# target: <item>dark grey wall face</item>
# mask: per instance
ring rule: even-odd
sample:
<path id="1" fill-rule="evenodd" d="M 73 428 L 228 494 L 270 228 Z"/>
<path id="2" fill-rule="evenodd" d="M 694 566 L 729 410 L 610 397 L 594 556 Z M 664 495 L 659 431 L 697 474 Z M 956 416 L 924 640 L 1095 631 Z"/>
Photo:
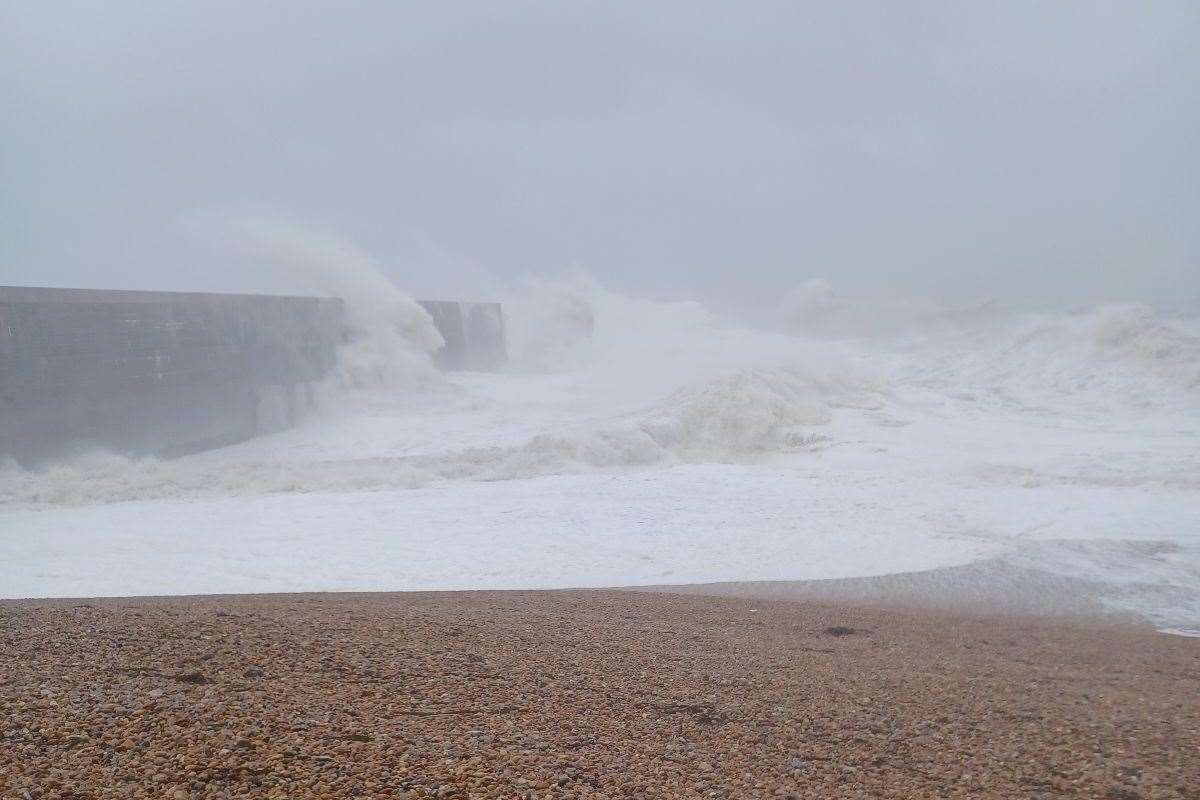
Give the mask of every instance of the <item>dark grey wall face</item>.
<path id="1" fill-rule="evenodd" d="M 0 3 L 0 283 L 296 294 L 311 288 L 190 239 L 186 219 L 210 209 L 258 208 L 341 234 L 375 256 L 413 297 L 489 298 L 489 280 L 579 264 L 613 288 L 667 296 L 767 305 L 800 281 L 824 277 L 843 294 L 909 294 L 1076 303 L 1102 299 L 1167 300 L 1200 294 L 1200 4 L 1194 1 L 835 2 L 668 0 L 650 3 L 541 0 L 436 3 L 212 0 L 188 3 L 65 0 Z"/>
<path id="2" fill-rule="evenodd" d="M 332 371 L 346 334 L 342 301 L 324 298 L 79 290 L 0 287 L 0 455 L 31 464 L 97 447 L 132 454 L 174 455 L 218 446 L 294 425 L 314 401 L 314 385 Z M 499 304 L 422 301 L 446 342 L 434 358 L 443 369 L 494 369 L 506 361 L 503 315 Z"/>
<path id="3" fill-rule="evenodd" d="M 293 424 L 312 402 L 311 387 L 331 370 L 342 338 L 342 310 L 339 301 L 310 298 L 0 288 L 0 453 L 28 464 L 96 446 L 134 454 L 176 454 L 225 444 Z"/>

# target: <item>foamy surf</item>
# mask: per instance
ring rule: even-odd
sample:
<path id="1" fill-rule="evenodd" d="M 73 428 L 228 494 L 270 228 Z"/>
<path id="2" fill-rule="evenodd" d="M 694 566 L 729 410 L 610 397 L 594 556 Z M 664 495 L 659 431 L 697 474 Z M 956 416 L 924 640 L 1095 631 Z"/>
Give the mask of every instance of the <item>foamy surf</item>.
<path id="1" fill-rule="evenodd" d="M 991 306 L 953 311 L 887 312 L 866 328 L 853 323 L 871 315 L 819 296 L 824 329 L 782 333 L 731 326 L 695 303 L 657 303 L 620 296 L 578 275 L 562 281 L 528 280 L 507 298 L 513 365 L 502 374 L 460 373 L 428 381 L 342 381 L 318 413 L 296 429 L 173 461 L 92 454 L 38 471 L 0 467 L 0 595 L 18 596 L 342 589 L 501 588 L 845 579 L 953 569 L 960 576 L 1025 576 L 1046 588 L 1042 610 L 1065 606 L 1072 595 L 1182 631 L 1200 622 L 1194 588 L 1200 568 L 1200 409 L 1194 329 L 1135 306 L 1109 306 L 1060 314 L 1011 312 Z M 423 352 L 422 337 L 409 329 L 406 354 Z M 971 581 L 948 583 L 966 598 Z"/>

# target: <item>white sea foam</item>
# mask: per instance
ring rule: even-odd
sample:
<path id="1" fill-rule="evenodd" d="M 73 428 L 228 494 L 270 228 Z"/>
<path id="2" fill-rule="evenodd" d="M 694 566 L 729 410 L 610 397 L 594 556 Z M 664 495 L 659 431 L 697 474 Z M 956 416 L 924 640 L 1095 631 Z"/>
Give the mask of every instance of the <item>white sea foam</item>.
<path id="1" fill-rule="evenodd" d="M 891 303 L 882 311 L 838 300 L 828 287 L 812 286 L 789 300 L 792 334 L 729 325 L 695 303 L 659 303 L 621 296 L 577 274 L 560 279 L 526 278 L 505 299 L 513 366 L 501 373 L 424 378 L 430 338 L 418 313 L 400 318 L 399 352 L 373 344 L 365 362 L 403 364 L 398 373 L 349 366 L 344 383 L 356 385 L 298 428 L 174 461 L 94 454 L 35 472 L 0 466 L 0 594 L 140 593 L 171 588 L 153 576 L 196 560 L 178 591 L 247 591 L 276 588 L 467 588 L 839 577 L 927 569 L 998 557 L 1022 575 L 1040 573 L 1176 628 L 1196 627 L 1200 590 L 1190 585 L 1200 570 L 1200 343 L 1194 320 L 1164 319 L 1141 306 L 1113 305 L 1060 313 L 1007 311 L 995 305 L 944 310 Z M 284 261 L 328 263 L 340 247 L 279 245 Z M 368 315 L 362 329 L 397 328 L 397 318 Z M 120 547 L 121 564 L 95 554 L 106 539 Z M 226 542 L 240 552 L 197 550 L 203 542 Z"/>
<path id="2" fill-rule="evenodd" d="M 643 410 L 593 423 L 540 432 L 516 442 L 395 454 L 318 453 L 316 457 L 264 457 L 255 445 L 178 459 L 133 458 L 107 453 L 91 453 L 34 472 L 11 463 L 0 467 L 0 505 L 27 506 L 81 505 L 138 500 L 294 492 L 335 492 L 409 488 L 447 481 L 512 479 L 590 470 L 749 458 L 763 453 L 813 450 L 827 443 L 820 431 L 836 406 L 870 406 L 874 401 L 856 385 L 779 368 L 743 371 L 694 386 L 683 387 Z M 442 402 L 462 404 L 459 414 L 470 414 L 475 399 L 443 394 Z M 381 427 L 380 435 L 399 434 Z"/>
<path id="3" fill-rule="evenodd" d="M 1200 402 L 1200 338 L 1178 325 L 1160 319 L 1145 306 L 1113 304 L 1058 314 L 1014 314 L 959 328 L 954 334 L 923 338 L 914 345 L 914 357 L 906 376 L 966 396 L 973 394 L 999 402 L 1054 409 L 1067 413 L 1099 411 L 1110 414 L 1167 410 L 1194 413 Z"/>

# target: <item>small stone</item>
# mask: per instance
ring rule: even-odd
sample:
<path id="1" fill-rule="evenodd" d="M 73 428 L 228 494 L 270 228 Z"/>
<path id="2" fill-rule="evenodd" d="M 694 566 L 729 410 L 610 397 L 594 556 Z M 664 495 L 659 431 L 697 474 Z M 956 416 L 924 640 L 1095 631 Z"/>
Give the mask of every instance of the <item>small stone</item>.
<path id="1" fill-rule="evenodd" d="M 175 675 L 174 679 L 180 682 L 199 685 L 208 683 L 210 681 L 203 674 L 197 671 L 182 673 Z"/>
<path id="2" fill-rule="evenodd" d="M 851 627 L 843 626 L 832 626 L 825 628 L 824 632 L 829 635 L 836 637 L 840 637 L 852 635 L 858 632 L 857 630 Z"/>

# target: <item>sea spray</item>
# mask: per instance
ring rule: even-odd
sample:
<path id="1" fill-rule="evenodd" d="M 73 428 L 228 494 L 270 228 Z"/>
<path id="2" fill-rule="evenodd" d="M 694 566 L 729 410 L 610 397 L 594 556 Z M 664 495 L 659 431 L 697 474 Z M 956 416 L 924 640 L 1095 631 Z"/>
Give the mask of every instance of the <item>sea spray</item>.
<path id="1" fill-rule="evenodd" d="M 503 299 L 505 314 L 507 342 L 510 361 L 516 369 L 524 371 L 563 371 L 585 364 L 591 357 L 596 324 L 595 296 L 602 290 L 590 277 L 579 271 L 574 271 L 556 278 L 531 274 L 523 275 L 515 281 Z"/>
<path id="2" fill-rule="evenodd" d="M 397 388 L 431 384 L 440 380 L 430 355 L 444 343 L 429 314 L 385 275 L 377 261 L 362 249 L 332 233 L 309 228 L 278 216 L 225 210 L 197 215 L 193 226 L 257 263 L 295 277 L 316 292 L 344 300 L 349 340 L 340 353 L 338 368 L 340 381 L 351 387 L 375 386 Z"/>

